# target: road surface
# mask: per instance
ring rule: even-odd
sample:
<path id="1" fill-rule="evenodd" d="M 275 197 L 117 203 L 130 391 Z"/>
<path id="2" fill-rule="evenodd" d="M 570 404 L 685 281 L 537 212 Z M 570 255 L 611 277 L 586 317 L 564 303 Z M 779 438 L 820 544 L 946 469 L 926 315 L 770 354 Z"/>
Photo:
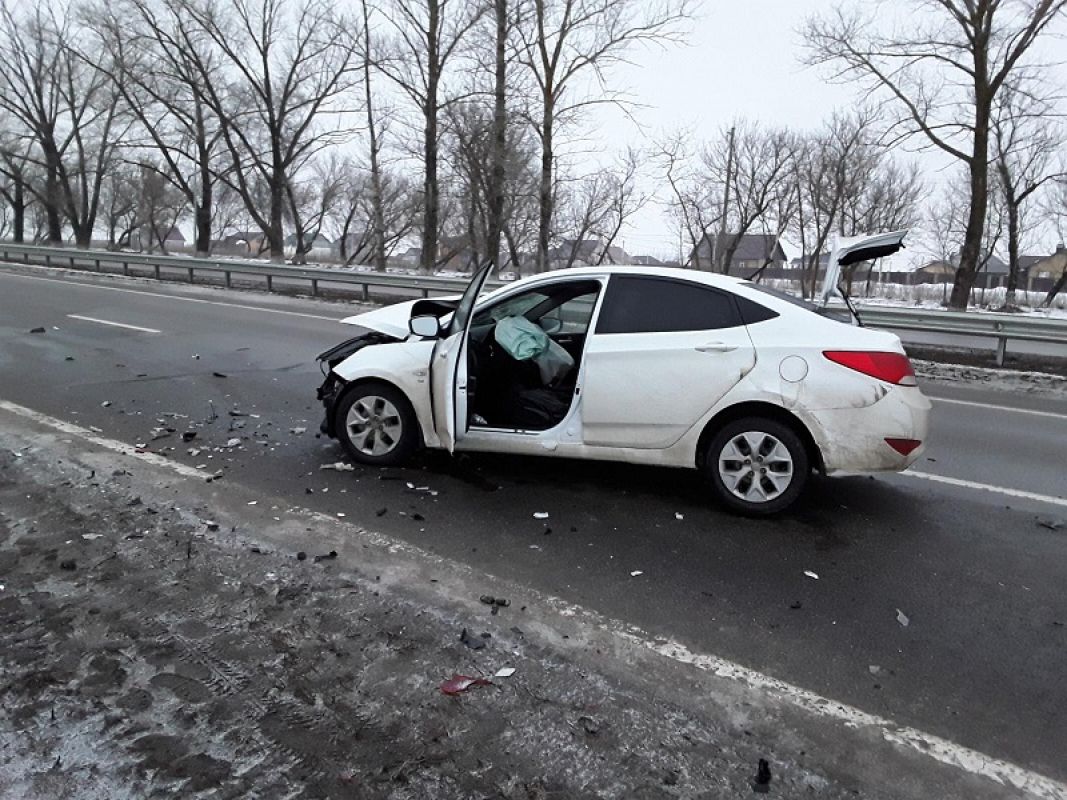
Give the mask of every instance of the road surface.
<path id="1" fill-rule="evenodd" d="M 321 414 L 313 393 L 321 379 L 313 356 L 351 333 L 335 321 L 358 308 L 291 299 L 25 270 L 0 272 L 0 399 L 162 452 L 181 463 L 225 472 L 225 481 L 254 489 L 267 501 L 326 512 L 640 627 L 651 636 L 674 637 L 695 652 L 712 653 L 765 674 L 1061 781 L 1067 780 L 1067 681 L 1067 530 L 1041 525 L 1067 516 L 1067 398 L 936 384 L 923 387 L 935 401 L 929 450 L 912 475 L 818 479 L 795 511 L 775 520 L 741 520 L 712 505 L 695 474 L 622 465 L 495 457 L 424 458 L 411 469 L 339 473 L 319 468 L 343 457 L 338 444 L 315 436 Z M 154 441 L 152 429 L 170 426 L 177 432 Z M 191 426 L 198 438 L 184 444 L 178 436 Z M 231 438 L 243 438 L 239 447 L 215 451 Z"/>

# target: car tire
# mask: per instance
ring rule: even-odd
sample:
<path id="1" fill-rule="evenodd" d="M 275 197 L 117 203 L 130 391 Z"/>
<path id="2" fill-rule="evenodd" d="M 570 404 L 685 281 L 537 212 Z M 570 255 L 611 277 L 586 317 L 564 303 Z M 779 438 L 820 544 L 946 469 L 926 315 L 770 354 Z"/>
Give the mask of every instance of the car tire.
<path id="1" fill-rule="evenodd" d="M 719 500 L 731 510 L 750 516 L 761 516 L 778 513 L 792 504 L 800 495 L 810 475 L 811 467 L 807 450 L 798 434 L 789 426 L 772 419 L 760 417 L 746 417 L 729 422 L 712 437 L 705 453 L 704 469 L 707 477 Z"/>
<path id="2" fill-rule="evenodd" d="M 375 466 L 395 466 L 406 462 L 421 447 L 421 437 L 417 417 L 411 403 L 401 391 L 383 382 L 360 383 L 346 392 L 339 401 L 335 412 L 334 427 L 338 440 L 356 462 Z"/>

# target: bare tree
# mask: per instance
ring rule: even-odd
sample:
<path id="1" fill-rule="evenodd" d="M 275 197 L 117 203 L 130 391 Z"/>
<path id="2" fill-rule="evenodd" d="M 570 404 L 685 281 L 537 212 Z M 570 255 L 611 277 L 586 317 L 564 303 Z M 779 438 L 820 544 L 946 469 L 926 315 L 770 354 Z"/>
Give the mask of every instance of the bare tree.
<path id="1" fill-rule="evenodd" d="M 458 0 L 391 0 L 389 19 L 396 33 L 395 57 L 381 59 L 378 66 L 410 99 L 418 109 L 423 126 L 422 155 L 424 178 L 423 193 L 421 270 L 431 272 L 436 263 L 441 200 L 438 174 L 439 148 L 439 116 L 442 109 L 459 98 L 450 96 L 443 85 L 447 65 L 461 53 L 460 47 L 485 12 L 484 3 Z"/>
<path id="2" fill-rule="evenodd" d="M 28 186 L 46 211 L 48 240 L 62 242 L 64 222 L 69 223 L 78 246 L 88 246 L 95 226 L 103 180 L 124 133 L 119 97 L 99 63 L 86 61 L 71 46 L 80 31 L 69 8 L 58 1 L 37 3 L 28 14 L 16 12 L 5 1 L 0 7 L 0 56 L 5 66 L 0 72 L 0 109 L 8 115 L 15 134 L 33 145 L 25 151 L 29 159 L 40 168 L 42 180 Z"/>
<path id="3" fill-rule="evenodd" d="M 909 12 L 901 15 L 902 26 L 887 33 L 873 16 L 866 18 L 838 6 L 833 14 L 808 20 L 804 34 L 809 50 L 809 63 L 834 65 L 837 79 L 861 82 L 869 90 L 889 97 L 898 114 L 891 127 L 900 137 L 916 136 L 962 163 L 967 168 L 969 208 L 966 231 L 950 302 L 952 308 L 965 309 L 978 269 L 988 198 L 991 124 L 997 99 L 1012 78 L 1026 68 L 1029 50 L 1067 6 L 1067 0 L 911 0 Z"/>
<path id="4" fill-rule="evenodd" d="M 598 104 L 623 102 L 621 95 L 610 90 L 607 82 L 610 69 L 624 60 L 635 45 L 642 43 L 662 46 L 680 39 L 681 23 L 690 18 L 693 0 L 533 0 L 532 18 L 518 28 L 524 46 L 522 60 L 536 80 L 541 107 L 539 117 L 533 120 L 541 143 L 541 174 L 539 196 L 539 224 L 537 267 L 540 272 L 547 269 L 553 221 L 557 154 L 556 135 L 559 127 L 575 120 L 582 111 Z M 597 86 L 595 92 L 583 93 L 590 80 Z"/>
<path id="5" fill-rule="evenodd" d="M 719 223 L 722 205 L 718 203 L 700 177 L 690 145 L 692 134 L 683 130 L 669 136 L 657 146 L 654 156 L 666 179 L 671 193 L 667 208 L 679 231 L 680 248 L 684 239 L 690 254 L 688 262 L 695 270 L 704 268 L 703 243 L 712 240 L 708 233 Z M 680 262 L 687 263 L 684 253 L 679 252 Z M 712 261 L 707 263 L 710 270 Z"/>
<path id="6" fill-rule="evenodd" d="M 378 201 L 374 199 L 374 191 L 371 187 L 371 174 L 350 159 L 342 166 L 340 195 L 330 214 L 329 221 L 337 240 L 339 258 L 345 263 L 375 263 L 379 253 L 386 260 L 391 251 L 413 231 L 417 217 L 416 200 L 411 181 L 403 174 L 385 169 L 380 173 Z"/>
<path id="7" fill-rule="evenodd" d="M 354 21 L 337 16 L 328 0 L 246 0 L 234 4 L 220 0 L 174 0 L 190 23 L 180 31 L 188 46 L 187 54 L 204 90 L 204 99 L 217 119 L 229 158 L 228 168 L 219 176 L 243 198 L 247 213 L 266 238 L 272 259 L 284 259 L 284 221 L 290 202 L 288 195 L 297 170 L 310 163 L 320 151 L 348 140 L 352 133 L 343 126 L 341 117 L 353 107 L 351 94 L 359 78 L 360 67 Z M 204 57 L 197 35 L 207 38 L 217 61 Z M 229 75 L 226 90 L 213 78 L 219 68 Z"/>
<path id="8" fill-rule="evenodd" d="M 1008 85 L 1001 94 L 992 118 L 993 149 L 997 179 L 996 189 L 1002 197 L 1007 225 L 1007 250 L 1009 270 L 1004 310 L 1015 310 L 1020 266 L 1020 250 L 1025 237 L 1034 230 L 1036 221 L 1026 213 L 1036 193 L 1049 182 L 1063 175 L 1063 167 L 1054 160 L 1063 141 L 1063 134 L 1050 105 L 1033 86 Z"/>
<path id="9" fill-rule="evenodd" d="M 34 166 L 29 155 L 34 143 L 16 138 L 9 142 L 0 139 L 0 193 L 10 210 L 10 219 L 13 242 L 22 243 L 26 238 L 26 213 L 33 200 L 30 186 L 34 178 Z"/>

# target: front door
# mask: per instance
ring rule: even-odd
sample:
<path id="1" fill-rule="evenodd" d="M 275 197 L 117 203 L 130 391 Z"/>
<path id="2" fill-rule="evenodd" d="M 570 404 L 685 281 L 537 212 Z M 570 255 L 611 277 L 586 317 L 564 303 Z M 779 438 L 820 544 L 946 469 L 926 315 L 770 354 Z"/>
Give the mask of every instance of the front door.
<path id="1" fill-rule="evenodd" d="M 431 358 L 430 372 L 434 427 L 443 447 L 453 453 L 457 438 L 466 431 L 467 409 L 467 339 L 472 317 L 472 309 L 491 271 L 492 264 L 485 264 L 472 278 L 452 316 L 448 326 L 435 345 Z"/>
<path id="2" fill-rule="evenodd" d="M 690 281 L 671 278 L 614 275 L 610 280 L 594 332 L 586 345 L 586 369 L 582 398 L 583 442 L 588 445 L 628 448 L 663 449 L 673 445 L 755 366 L 755 351 L 732 294 Z"/>

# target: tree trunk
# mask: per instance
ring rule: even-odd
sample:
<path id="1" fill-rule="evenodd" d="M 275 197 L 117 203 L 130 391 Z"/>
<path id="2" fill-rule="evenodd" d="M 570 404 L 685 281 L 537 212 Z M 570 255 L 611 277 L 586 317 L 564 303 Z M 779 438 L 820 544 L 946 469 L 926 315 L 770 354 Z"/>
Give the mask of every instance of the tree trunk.
<path id="1" fill-rule="evenodd" d="M 210 153 L 205 142 L 201 141 L 198 147 L 200 180 L 200 193 L 199 202 L 194 202 L 195 238 L 195 251 L 197 256 L 204 257 L 210 253 L 212 244 L 211 239 L 212 229 L 213 199 L 213 181 L 210 162 Z M 199 132 L 203 137 L 203 131 Z"/>
<path id="2" fill-rule="evenodd" d="M 542 157 L 539 193 L 539 221 L 536 272 L 547 272 L 549 267 L 548 258 L 553 212 L 553 167 L 554 155 L 553 148 L 554 100 L 549 93 L 545 93 L 542 122 Z"/>
<path id="3" fill-rule="evenodd" d="M 367 2 L 362 2 L 362 9 L 364 24 L 364 79 L 366 112 L 368 127 L 370 154 L 371 180 L 372 228 L 371 234 L 372 262 L 376 271 L 384 273 L 386 266 L 385 239 L 386 235 L 384 217 L 382 184 L 379 155 L 380 148 L 373 99 L 370 64 L 371 38 Z M 345 235 L 342 239 L 342 261 L 346 261 L 345 250 L 348 228 L 346 223 Z"/>
<path id="4" fill-rule="evenodd" d="M 270 188 L 270 212 L 268 228 L 265 232 L 272 262 L 284 262 L 285 257 L 284 250 L 283 208 L 284 204 L 284 193 L 280 178 L 276 172 Z"/>
<path id="5" fill-rule="evenodd" d="M 506 173 L 504 161 L 506 148 L 507 123 L 506 110 L 506 80 L 507 0 L 495 0 L 496 30 L 495 94 L 494 109 L 491 177 L 489 187 L 489 214 L 487 256 L 497 272 L 501 269 L 500 256 L 504 206 L 504 193 Z"/>
<path id="6" fill-rule="evenodd" d="M 13 238 L 14 242 L 20 244 L 24 242 L 25 236 L 25 213 L 26 207 L 24 182 L 20 174 L 15 178 L 14 196 L 12 204 L 13 218 Z"/>
<path id="7" fill-rule="evenodd" d="M 1016 308 L 1016 294 L 1018 283 L 1019 265 L 1019 207 L 1012 197 L 1007 203 L 1008 219 L 1008 246 L 1009 268 L 1006 296 L 1004 304 L 1005 309 L 1010 310 Z"/>
<path id="8" fill-rule="evenodd" d="M 439 221 L 438 147 L 438 94 L 440 78 L 439 48 L 440 0 L 430 0 L 426 58 L 427 80 L 426 104 L 423 110 L 425 115 L 424 148 L 425 175 L 424 184 L 424 212 L 421 263 L 421 271 L 426 274 L 432 273 L 436 263 Z"/>
<path id="9" fill-rule="evenodd" d="M 977 274 L 988 207 L 988 159 L 990 112 L 991 98 L 983 103 L 980 96 L 976 102 L 973 150 L 969 165 L 970 210 L 963 245 L 960 252 L 960 260 L 948 306 L 956 310 L 967 310 L 968 300 Z"/>
<path id="10" fill-rule="evenodd" d="M 62 219 L 60 211 L 58 167 L 54 159 L 59 159 L 50 152 L 46 152 L 46 214 L 48 243 L 55 245 L 62 245 Z"/>

